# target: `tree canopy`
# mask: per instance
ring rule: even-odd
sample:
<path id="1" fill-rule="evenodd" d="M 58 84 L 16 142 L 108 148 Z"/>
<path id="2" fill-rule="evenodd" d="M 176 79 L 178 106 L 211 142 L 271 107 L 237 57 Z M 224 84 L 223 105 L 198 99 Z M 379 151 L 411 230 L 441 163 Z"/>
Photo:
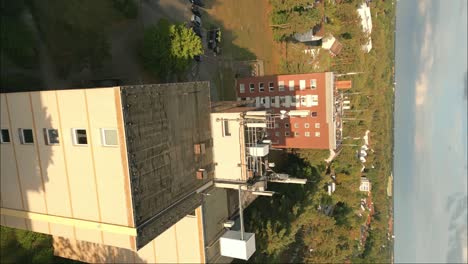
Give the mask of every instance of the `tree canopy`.
<path id="1" fill-rule="evenodd" d="M 182 24 L 170 24 L 169 21 L 162 19 L 156 25 L 149 28 L 145 31 L 141 53 L 145 68 L 163 80 L 167 80 L 171 74 L 180 74 L 184 72 L 190 64 L 194 57 L 203 53 L 203 49 L 201 40 L 191 29 L 186 27 Z"/>
<path id="2" fill-rule="evenodd" d="M 320 10 L 309 3 L 312 1 L 302 0 L 285 1 L 279 0 L 271 0 L 271 2 L 273 9 L 271 16 L 271 21 L 275 40 L 284 40 L 296 33 L 302 33 L 312 29 L 315 25 L 320 23 L 322 18 Z"/>

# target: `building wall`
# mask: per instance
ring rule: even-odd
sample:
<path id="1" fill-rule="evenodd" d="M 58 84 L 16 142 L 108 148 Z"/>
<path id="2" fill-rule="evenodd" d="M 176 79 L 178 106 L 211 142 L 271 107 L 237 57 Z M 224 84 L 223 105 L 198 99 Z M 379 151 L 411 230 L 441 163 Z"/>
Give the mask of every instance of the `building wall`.
<path id="1" fill-rule="evenodd" d="M 118 146 L 112 147 L 103 146 L 101 136 L 101 128 L 117 129 L 119 136 L 124 139 L 122 124 L 119 88 L 102 88 L 102 89 L 68 90 L 16 93 L 1 94 L 1 128 L 9 128 L 11 143 L 1 144 L 1 208 L 37 213 L 41 215 L 63 217 L 67 219 L 76 219 L 121 226 L 134 227 L 128 189 L 129 182 L 128 171 L 124 169 L 126 162 L 124 141 L 119 142 Z M 71 224 L 48 223 L 47 220 L 31 220 L 28 216 L 14 217 L 10 215 L 4 215 L 3 225 L 81 240 L 100 243 L 104 241 L 118 245 L 127 244 L 130 248 L 130 239 L 128 235 L 123 237 L 123 242 L 109 234 L 87 228 L 75 227 Z M 73 140 L 72 128 L 83 128 L 87 130 L 88 145 L 80 146 L 74 145 Z M 58 129 L 60 143 L 56 145 L 46 145 L 44 128 Z M 19 128 L 33 129 L 34 144 L 20 144 Z"/>
<path id="2" fill-rule="evenodd" d="M 215 178 L 219 179 L 239 181 L 240 180 L 245 180 L 244 173 L 240 164 L 244 160 L 242 151 L 246 151 L 242 148 L 244 141 L 244 130 L 240 126 L 240 122 L 234 120 L 240 118 L 240 113 L 212 113 L 210 118 L 211 120 L 211 127 L 214 147 L 213 147 L 215 167 Z M 224 122 L 223 119 L 226 119 L 229 128 L 228 128 L 230 135 L 225 134 Z"/>
<path id="3" fill-rule="evenodd" d="M 202 226 L 198 224 L 201 219 L 201 207 L 197 208 L 195 216 L 186 216 L 153 240 L 137 251 L 95 243 L 71 239 L 55 236 L 53 238 L 54 254 L 66 258 L 92 263 L 205 263 L 203 240 Z"/>
<path id="4" fill-rule="evenodd" d="M 276 119 L 276 128 L 270 129 L 269 134 L 274 146 L 280 148 L 295 148 L 328 149 L 333 147 L 330 141 L 330 126 L 332 126 L 333 115 L 333 111 L 327 110 L 327 105 L 333 104 L 333 99 L 326 93 L 330 92 L 327 87 L 331 85 L 328 76 L 332 73 L 312 73 L 308 74 L 286 75 L 251 77 L 243 78 L 237 80 L 236 92 L 239 100 L 250 99 L 256 99 L 256 107 L 264 107 L 273 111 L 273 113 L 278 113 L 282 110 L 310 110 L 311 114 L 308 118 L 298 117 L 287 118 L 282 120 Z M 311 80 L 315 80 L 316 88 L 311 89 Z M 284 82 L 284 90 L 280 91 L 280 82 Z M 264 91 L 259 90 L 261 83 L 263 83 Z M 273 90 L 269 89 L 270 83 L 273 83 Z M 254 85 L 253 91 L 250 91 L 250 84 Z M 243 84 L 245 91 L 240 91 Z M 279 101 L 284 96 L 284 103 Z M 305 104 L 301 103 L 302 98 Z M 306 85 L 301 87 L 301 83 Z M 271 102 L 274 97 L 274 103 Z"/>

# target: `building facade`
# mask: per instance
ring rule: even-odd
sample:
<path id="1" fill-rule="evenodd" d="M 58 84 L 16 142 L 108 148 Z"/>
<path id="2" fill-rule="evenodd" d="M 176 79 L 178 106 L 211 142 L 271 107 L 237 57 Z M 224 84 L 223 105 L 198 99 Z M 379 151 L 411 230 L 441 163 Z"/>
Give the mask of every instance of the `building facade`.
<path id="1" fill-rule="evenodd" d="M 241 101 L 246 100 L 255 99 L 255 107 L 263 107 L 277 114 L 281 111 L 300 110 L 309 110 L 311 114 L 307 117 L 295 117 L 291 116 L 283 119 L 276 119 L 274 128 L 268 129 L 268 134 L 272 141 L 273 146 L 279 148 L 331 149 L 336 149 L 336 136 L 334 99 L 335 95 L 334 84 L 334 75 L 330 72 L 324 73 L 316 73 L 289 75 L 282 75 L 251 77 L 237 79 L 236 87 L 237 99 Z"/>

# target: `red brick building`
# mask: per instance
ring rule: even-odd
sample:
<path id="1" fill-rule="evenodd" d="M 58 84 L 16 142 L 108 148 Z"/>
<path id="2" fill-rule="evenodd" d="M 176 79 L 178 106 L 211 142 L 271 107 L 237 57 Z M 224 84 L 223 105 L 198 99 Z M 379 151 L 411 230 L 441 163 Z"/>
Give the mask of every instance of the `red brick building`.
<path id="1" fill-rule="evenodd" d="M 237 79 L 236 88 L 238 100 L 244 100 L 255 99 L 256 107 L 264 107 L 270 110 L 274 113 L 278 113 L 282 110 L 309 110 L 310 114 L 306 117 L 289 117 L 282 120 L 276 119 L 274 128 L 269 129 L 268 133 L 274 147 L 281 148 L 329 149 L 336 149 L 336 134 L 334 96 L 335 92 L 334 85 L 334 75 L 331 71 L 324 73 L 315 73 L 291 75 L 283 75 L 252 77 Z"/>

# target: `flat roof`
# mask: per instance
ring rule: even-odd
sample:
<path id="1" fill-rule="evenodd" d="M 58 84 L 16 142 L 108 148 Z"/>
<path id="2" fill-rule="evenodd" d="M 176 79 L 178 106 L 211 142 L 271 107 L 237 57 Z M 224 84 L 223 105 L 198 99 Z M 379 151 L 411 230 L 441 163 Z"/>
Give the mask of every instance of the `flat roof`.
<path id="1" fill-rule="evenodd" d="M 191 212 L 201 204 L 202 196 L 195 191 L 214 177 L 214 170 L 210 124 L 210 90 L 208 82 L 192 82 L 190 83 L 180 83 L 128 86 L 121 87 L 121 94 L 127 146 L 135 223 L 137 227 L 137 249 L 142 247 Z M 194 152 L 194 145 L 204 143 L 206 147 L 205 154 L 201 155 Z M 197 179 L 197 171 L 202 168 L 208 172 L 204 179 Z"/>

